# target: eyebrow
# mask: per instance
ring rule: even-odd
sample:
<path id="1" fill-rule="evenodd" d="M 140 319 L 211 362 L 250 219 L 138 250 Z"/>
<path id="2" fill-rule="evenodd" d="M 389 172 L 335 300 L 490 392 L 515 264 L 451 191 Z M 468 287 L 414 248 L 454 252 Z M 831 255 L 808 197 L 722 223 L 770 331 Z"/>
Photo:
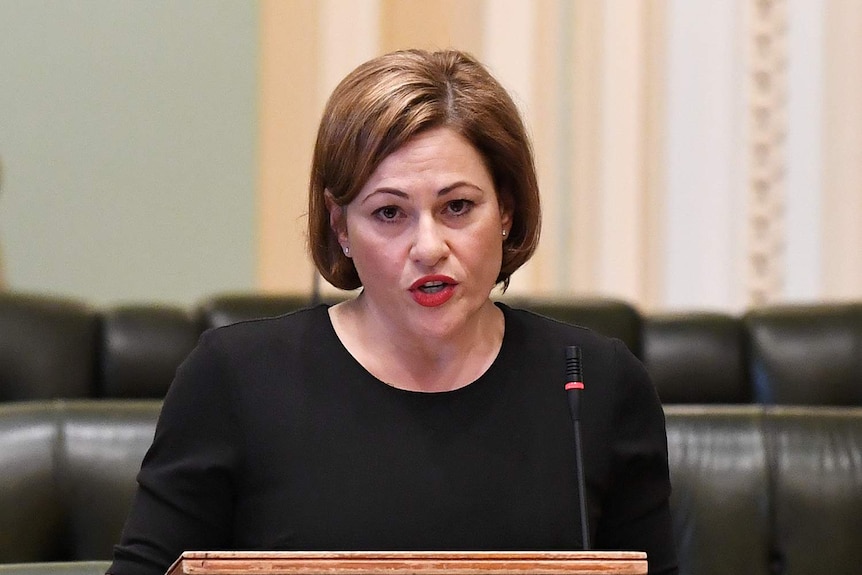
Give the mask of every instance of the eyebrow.
<path id="1" fill-rule="evenodd" d="M 363 199 L 361 203 L 365 202 L 378 194 L 390 194 L 400 198 L 406 199 L 410 196 L 405 192 L 396 188 L 384 187 L 376 189 Z M 481 192 L 483 189 L 476 185 L 465 181 L 458 181 L 441 189 L 437 193 L 437 197 L 442 197 L 456 189 L 462 187 L 471 187 Z"/>

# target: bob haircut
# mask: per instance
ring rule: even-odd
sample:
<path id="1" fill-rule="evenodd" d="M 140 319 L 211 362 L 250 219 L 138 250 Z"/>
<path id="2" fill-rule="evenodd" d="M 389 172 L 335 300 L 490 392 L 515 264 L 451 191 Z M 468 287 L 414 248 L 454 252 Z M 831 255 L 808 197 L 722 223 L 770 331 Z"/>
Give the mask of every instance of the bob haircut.
<path id="1" fill-rule="evenodd" d="M 309 188 L 308 241 L 313 261 L 323 277 L 338 289 L 353 290 L 363 285 L 351 260 L 344 255 L 331 225 L 324 195 L 328 191 L 337 205 L 345 206 L 355 198 L 383 160 L 418 133 L 436 127 L 448 127 L 469 141 L 482 156 L 491 175 L 501 205 L 511 210 L 513 226 L 503 244 L 502 265 L 496 282 L 507 288 L 511 274 L 532 256 L 537 246 L 540 230 L 540 201 L 532 148 L 517 108 L 507 92 L 476 59 L 467 53 L 451 50 L 434 52 L 406 50 L 386 54 L 362 64 L 342 80 L 330 96 L 323 114 L 314 150 Z"/>

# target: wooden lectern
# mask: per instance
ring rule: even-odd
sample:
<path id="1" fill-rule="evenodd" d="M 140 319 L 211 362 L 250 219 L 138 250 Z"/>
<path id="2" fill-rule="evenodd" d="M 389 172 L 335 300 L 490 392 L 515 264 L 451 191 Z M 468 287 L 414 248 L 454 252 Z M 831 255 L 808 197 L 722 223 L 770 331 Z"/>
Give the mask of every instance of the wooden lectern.
<path id="1" fill-rule="evenodd" d="M 601 551 L 541 552 L 314 552 L 301 551 L 225 552 L 213 551 L 203 552 L 190 551 L 182 554 L 165 575 L 609 575 L 647 575 L 646 553 L 641 552 L 605 552 Z"/>

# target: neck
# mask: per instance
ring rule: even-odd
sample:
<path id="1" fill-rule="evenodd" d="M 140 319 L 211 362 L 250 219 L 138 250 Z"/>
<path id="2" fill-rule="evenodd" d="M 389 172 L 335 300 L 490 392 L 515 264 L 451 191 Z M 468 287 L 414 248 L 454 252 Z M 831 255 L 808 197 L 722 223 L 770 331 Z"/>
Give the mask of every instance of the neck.
<path id="1" fill-rule="evenodd" d="M 457 330 L 436 337 L 427 333 L 414 333 L 384 318 L 363 301 L 361 297 L 331 308 L 330 315 L 337 334 L 346 348 L 363 367 L 378 379 L 396 388 L 412 391 L 429 392 L 450 391 L 468 385 L 480 377 L 492 364 L 502 344 L 504 325 L 503 314 L 490 300 L 483 306 Z"/>

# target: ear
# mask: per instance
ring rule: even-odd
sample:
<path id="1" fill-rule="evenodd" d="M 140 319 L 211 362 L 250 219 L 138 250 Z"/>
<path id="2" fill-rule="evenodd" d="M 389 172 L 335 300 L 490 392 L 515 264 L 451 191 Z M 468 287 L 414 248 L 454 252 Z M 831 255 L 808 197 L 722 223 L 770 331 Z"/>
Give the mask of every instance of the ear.
<path id="1" fill-rule="evenodd" d="M 334 232 L 339 243 L 345 245 L 347 241 L 347 228 L 345 208 L 337 204 L 329 190 L 325 190 L 324 195 L 325 203 L 329 216 L 330 227 Z"/>
<path id="2" fill-rule="evenodd" d="M 513 220 L 514 204 L 512 195 L 504 191 L 499 194 L 498 202 L 499 202 L 501 222 L 501 227 L 506 231 L 507 235 L 511 230 Z"/>

